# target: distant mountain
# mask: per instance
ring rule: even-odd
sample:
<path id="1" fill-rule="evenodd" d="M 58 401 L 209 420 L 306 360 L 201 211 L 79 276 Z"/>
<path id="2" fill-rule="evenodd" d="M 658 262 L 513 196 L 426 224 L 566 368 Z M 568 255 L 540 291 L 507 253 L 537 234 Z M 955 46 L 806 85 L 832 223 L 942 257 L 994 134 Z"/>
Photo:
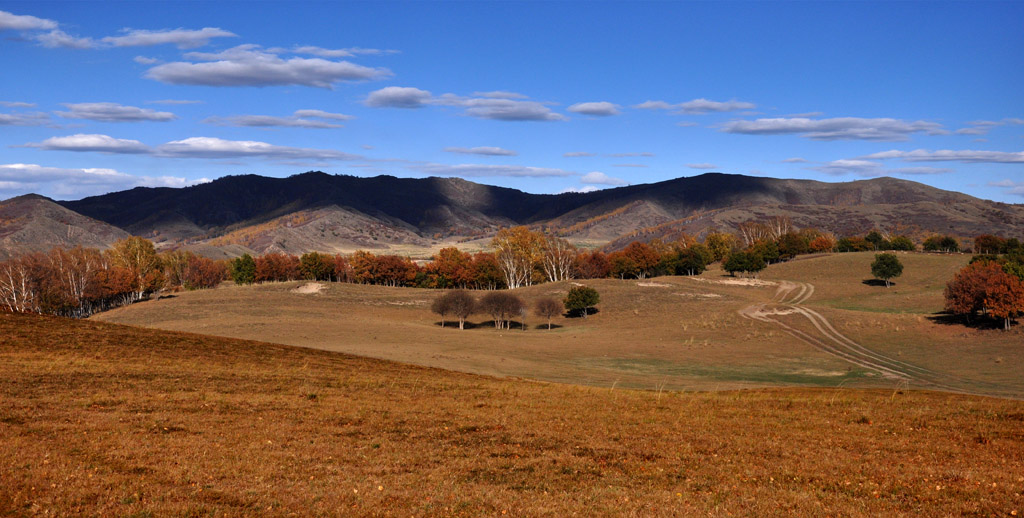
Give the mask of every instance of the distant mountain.
<path id="1" fill-rule="evenodd" d="M 225 177 L 212 182 L 185 188 L 140 188 L 61 203 L 67 208 L 166 245 L 186 244 L 209 251 L 211 246 L 231 255 L 239 250 L 292 252 L 425 247 L 453 238 L 485 237 L 503 226 L 526 224 L 542 227 L 580 243 L 596 246 L 635 239 L 669 238 L 681 232 L 698 234 L 712 227 L 727 230 L 744 221 L 775 215 L 789 215 L 798 226 L 812 226 L 844 235 L 866 232 L 874 228 L 920 235 L 937 232 L 971 236 L 986 232 L 1017 236 L 1024 227 L 1024 206 L 997 203 L 904 180 L 885 178 L 840 183 L 766 178 L 716 173 L 586 193 L 538 195 L 451 178 L 412 179 L 383 176 L 368 178 L 312 172 L 285 178 L 273 178 L 250 175 Z"/>
<path id="2" fill-rule="evenodd" d="M 0 201 L 0 261 L 16 254 L 39 251 L 47 251 L 55 247 L 71 248 L 79 245 L 94 248 L 106 248 L 116 241 L 129 236 L 127 232 L 111 225 L 82 215 L 67 209 L 46 197 L 31 194 Z"/>

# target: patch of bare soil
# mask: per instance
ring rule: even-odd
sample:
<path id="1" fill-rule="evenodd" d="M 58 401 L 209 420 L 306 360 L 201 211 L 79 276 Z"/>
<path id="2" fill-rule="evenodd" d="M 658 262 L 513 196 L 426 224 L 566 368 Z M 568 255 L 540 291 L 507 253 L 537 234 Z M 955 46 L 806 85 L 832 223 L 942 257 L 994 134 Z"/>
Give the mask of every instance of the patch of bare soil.
<path id="1" fill-rule="evenodd" d="M 291 290 L 293 293 L 304 294 L 317 294 L 321 292 L 325 287 L 322 283 L 315 282 L 309 282 Z"/>

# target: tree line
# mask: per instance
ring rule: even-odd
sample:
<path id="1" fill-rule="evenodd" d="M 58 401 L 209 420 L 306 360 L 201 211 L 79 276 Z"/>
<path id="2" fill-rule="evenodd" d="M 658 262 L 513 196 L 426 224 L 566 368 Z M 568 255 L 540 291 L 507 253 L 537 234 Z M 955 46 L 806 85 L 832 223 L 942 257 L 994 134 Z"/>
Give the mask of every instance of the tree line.
<path id="1" fill-rule="evenodd" d="M 177 251 L 158 254 L 152 242 L 140 237 L 130 237 L 114 243 L 112 247 L 104 251 L 81 247 L 69 249 L 57 248 L 45 253 L 31 253 L 0 262 L 0 308 L 12 312 L 29 312 L 83 318 L 97 312 L 140 301 L 161 290 L 215 288 L 224 278 L 227 264 L 182 251 Z"/>
<path id="2" fill-rule="evenodd" d="M 1008 248 L 1000 245 L 999 238 L 992 240 L 983 235 L 985 247 L 979 247 L 977 238 L 975 244 L 976 249 L 997 252 L 975 255 L 967 266 L 958 271 L 947 284 L 944 293 L 946 310 L 955 315 L 963 317 L 968 324 L 979 318 L 994 320 L 1002 324 L 1003 329 L 1009 329 L 1014 318 L 1024 314 L 1024 249 L 1017 247 Z"/>
<path id="3" fill-rule="evenodd" d="M 460 330 L 465 328 L 465 322 L 472 314 L 484 314 L 490 316 L 496 329 L 511 329 L 515 317 L 521 318 L 519 325 L 522 330 L 526 329 L 526 317 L 528 306 L 522 298 L 510 292 L 504 291 L 491 291 L 477 298 L 465 289 L 455 289 L 446 291 L 433 300 L 431 307 L 431 311 L 441 316 L 441 327 L 445 327 L 445 319 L 449 314 L 458 320 Z M 600 301 L 600 296 L 595 289 L 585 286 L 573 286 L 561 303 L 550 297 L 543 297 L 536 300 L 533 306 L 534 315 L 547 319 L 547 327 L 550 331 L 552 319 L 564 311 L 570 316 L 581 315 L 585 318 Z"/>

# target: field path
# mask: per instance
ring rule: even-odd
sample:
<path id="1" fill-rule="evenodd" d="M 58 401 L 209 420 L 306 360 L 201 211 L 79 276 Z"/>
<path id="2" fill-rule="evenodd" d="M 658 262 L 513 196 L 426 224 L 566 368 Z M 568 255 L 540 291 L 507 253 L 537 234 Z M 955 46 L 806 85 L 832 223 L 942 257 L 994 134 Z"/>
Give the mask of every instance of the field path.
<path id="1" fill-rule="evenodd" d="M 772 324 L 798 339 L 822 351 L 861 367 L 875 371 L 886 377 L 945 391 L 964 392 L 963 385 L 977 383 L 901 361 L 871 350 L 839 332 L 828 319 L 819 313 L 803 305 L 814 293 L 814 286 L 809 283 L 781 280 L 771 302 L 751 305 L 738 310 L 739 314 L 745 318 Z M 808 320 L 816 332 L 807 332 L 785 323 L 776 317 L 799 314 Z"/>

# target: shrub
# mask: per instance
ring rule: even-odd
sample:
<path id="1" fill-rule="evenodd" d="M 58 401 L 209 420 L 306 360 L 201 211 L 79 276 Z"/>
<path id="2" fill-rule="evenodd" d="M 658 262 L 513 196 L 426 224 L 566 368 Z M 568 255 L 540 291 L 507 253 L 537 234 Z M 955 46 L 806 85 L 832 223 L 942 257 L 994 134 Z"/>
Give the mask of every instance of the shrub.
<path id="1" fill-rule="evenodd" d="M 569 291 L 563 302 L 565 309 L 571 314 L 582 314 L 585 319 L 591 309 L 599 303 L 600 298 L 598 292 L 593 288 L 585 286 L 574 286 Z"/>

